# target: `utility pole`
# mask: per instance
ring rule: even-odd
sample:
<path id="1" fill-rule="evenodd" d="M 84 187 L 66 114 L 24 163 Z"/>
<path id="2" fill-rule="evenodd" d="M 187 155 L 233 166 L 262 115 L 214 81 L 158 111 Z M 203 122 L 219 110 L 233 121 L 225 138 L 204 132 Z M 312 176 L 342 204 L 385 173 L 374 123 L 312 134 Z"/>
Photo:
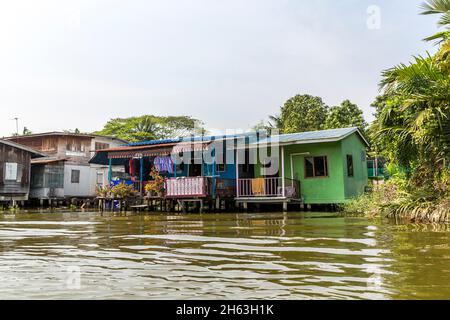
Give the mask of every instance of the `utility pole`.
<path id="1" fill-rule="evenodd" d="M 17 117 L 16 117 L 11 120 L 15 120 L 16 122 L 16 132 L 18 136 L 19 134 L 19 127 L 18 122 L 19 118 Z"/>

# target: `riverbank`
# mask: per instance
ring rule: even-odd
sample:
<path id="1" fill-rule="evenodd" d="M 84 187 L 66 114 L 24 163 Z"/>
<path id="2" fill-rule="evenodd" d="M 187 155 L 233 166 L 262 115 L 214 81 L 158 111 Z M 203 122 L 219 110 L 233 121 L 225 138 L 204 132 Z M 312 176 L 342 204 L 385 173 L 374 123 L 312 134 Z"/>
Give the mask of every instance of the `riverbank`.
<path id="1" fill-rule="evenodd" d="M 445 192 L 425 193 L 424 190 L 416 189 L 415 192 L 408 192 L 405 181 L 397 179 L 392 180 L 382 184 L 374 185 L 372 191 L 354 199 L 342 207 L 343 212 L 348 213 L 358 213 L 370 217 L 380 216 L 400 220 L 407 222 L 428 223 L 447 223 L 450 219 L 450 197 Z"/>

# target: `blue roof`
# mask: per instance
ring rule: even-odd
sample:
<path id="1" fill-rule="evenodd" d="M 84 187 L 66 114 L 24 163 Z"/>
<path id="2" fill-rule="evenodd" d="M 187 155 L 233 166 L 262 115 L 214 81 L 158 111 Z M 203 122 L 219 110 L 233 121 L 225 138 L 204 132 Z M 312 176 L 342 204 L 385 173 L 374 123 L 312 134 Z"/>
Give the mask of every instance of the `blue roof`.
<path id="1" fill-rule="evenodd" d="M 368 143 L 361 133 L 357 127 L 353 127 L 349 128 L 345 128 L 326 130 L 303 132 L 299 133 L 287 134 L 269 137 L 265 139 L 260 140 L 257 144 L 274 143 L 279 143 L 283 144 L 290 143 L 313 143 L 328 142 L 337 141 L 341 140 L 350 135 L 354 133 L 358 133 L 362 140 L 368 145 Z"/>

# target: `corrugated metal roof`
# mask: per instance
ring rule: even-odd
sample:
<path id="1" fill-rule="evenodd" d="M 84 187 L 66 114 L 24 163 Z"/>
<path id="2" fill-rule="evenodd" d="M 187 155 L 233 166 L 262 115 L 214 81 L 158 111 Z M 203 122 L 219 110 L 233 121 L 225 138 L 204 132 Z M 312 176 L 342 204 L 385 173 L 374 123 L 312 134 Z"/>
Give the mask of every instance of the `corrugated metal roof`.
<path id="1" fill-rule="evenodd" d="M 17 140 L 30 138 L 46 136 L 72 136 L 83 137 L 92 138 L 95 136 L 90 134 L 81 133 L 63 132 L 53 131 L 53 132 L 33 133 L 34 134 L 22 135 L 12 136 L 8 137 L 4 137 L 4 139 L 9 140 Z"/>
<path id="2" fill-rule="evenodd" d="M 353 127 L 349 128 L 346 128 L 305 132 L 290 134 L 286 134 L 274 136 L 263 139 L 255 143 L 257 144 L 280 143 L 278 144 L 301 143 L 313 143 L 328 142 L 337 141 L 341 140 L 350 135 L 356 132 L 367 145 L 369 145 L 368 143 L 362 135 L 357 127 Z"/>

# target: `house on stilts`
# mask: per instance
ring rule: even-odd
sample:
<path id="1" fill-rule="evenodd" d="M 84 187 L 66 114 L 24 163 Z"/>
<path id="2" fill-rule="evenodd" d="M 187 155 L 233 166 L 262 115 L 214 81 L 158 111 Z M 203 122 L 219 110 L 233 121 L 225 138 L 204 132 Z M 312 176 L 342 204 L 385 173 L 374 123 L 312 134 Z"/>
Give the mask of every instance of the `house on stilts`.
<path id="1" fill-rule="evenodd" d="M 46 202 L 50 205 L 54 203 L 80 199 L 85 200 L 95 198 L 97 186 L 108 183 L 107 176 L 108 166 L 92 165 L 88 163 L 97 150 L 124 145 L 129 142 L 111 137 L 97 135 L 68 132 L 48 132 L 15 136 L 4 139 L 28 148 L 32 148 L 45 155 L 45 158 L 31 159 L 31 181 L 30 200 L 39 201 L 41 205 Z"/>
<path id="2" fill-rule="evenodd" d="M 19 201 L 22 202 L 28 200 L 30 191 L 30 180 L 31 164 L 32 160 L 39 158 L 46 156 L 45 155 L 31 148 L 6 140 L 0 140 L 0 203 L 6 203 L 14 205 Z"/>
<path id="3" fill-rule="evenodd" d="M 109 167 L 108 180 L 111 186 L 122 182 L 132 186 L 144 197 L 144 187 L 151 180 L 150 173 L 152 167 L 156 167 L 165 180 L 165 192 L 161 198 L 185 202 L 194 201 L 216 202 L 215 207 L 222 207 L 223 203 L 233 206 L 236 204 L 245 208 L 252 204 L 280 204 L 285 211 L 291 205 L 311 205 L 340 204 L 364 193 L 368 184 L 366 150 L 369 144 L 357 128 L 338 129 L 268 136 L 264 133 L 248 133 L 207 137 L 203 136 L 139 142 L 120 147 L 97 150 L 95 156 L 90 160 L 91 164 L 105 165 Z"/>

